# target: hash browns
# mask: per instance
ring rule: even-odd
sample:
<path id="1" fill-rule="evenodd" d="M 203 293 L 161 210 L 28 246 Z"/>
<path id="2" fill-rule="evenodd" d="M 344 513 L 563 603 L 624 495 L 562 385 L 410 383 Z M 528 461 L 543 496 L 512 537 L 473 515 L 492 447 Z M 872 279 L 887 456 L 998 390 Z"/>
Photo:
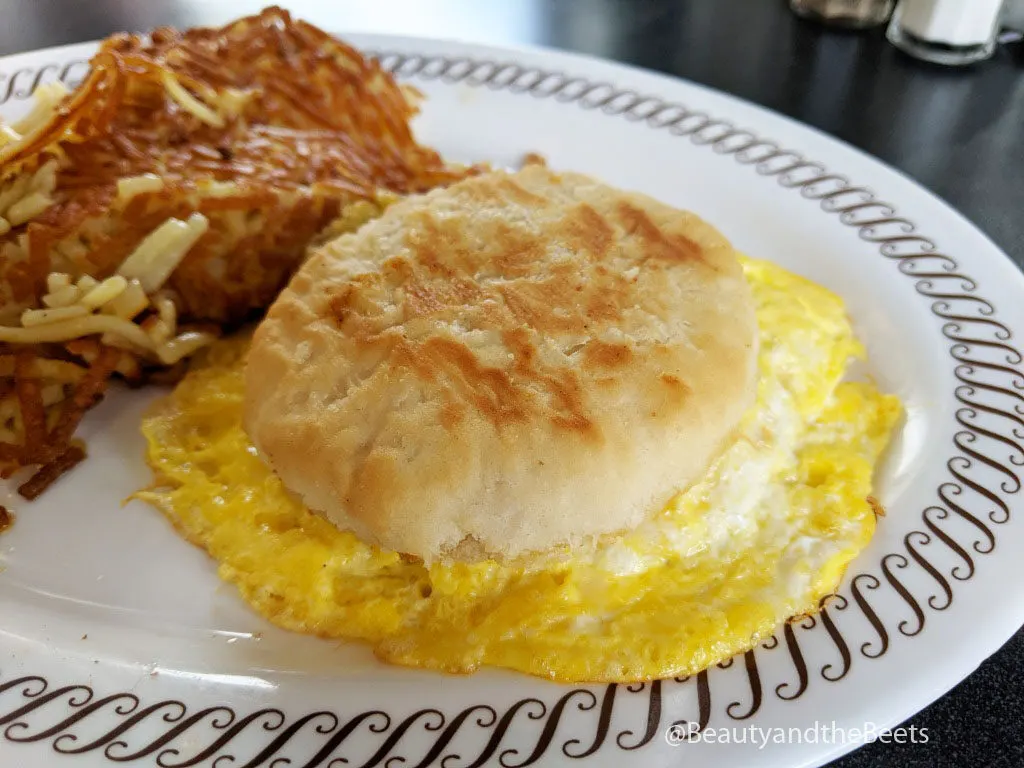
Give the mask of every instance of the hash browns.
<path id="1" fill-rule="evenodd" d="M 416 111 L 411 95 L 373 60 L 277 7 L 216 29 L 157 29 L 147 36 L 118 34 L 103 42 L 83 83 L 67 96 L 48 88 L 29 117 L 0 131 L 0 342 L 0 411 L 0 474 L 8 476 L 24 465 L 42 465 L 38 483 L 22 486 L 24 495 L 36 495 L 64 469 L 83 458 L 70 442 L 82 415 L 98 401 L 115 372 L 138 385 L 160 370 L 181 373 L 180 357 L 266 308 L 301 261 L 309 244 L 329 225 L 351 227 L 379 213 L 386 199 L 447 184 L 476 171 L 447 165 L 434 150 L 417 144 L 409 124 Z M 115 302 L 82 310 L 64 300 L 87 302 L 88 291 L 115 275 L 151 234 L 172 219 L 193 221 L 198 214 L 204 227 L 153 293 L 119 317 L 142 330 L 86 334 L 84 339 L 47 324 L 56 318 L 98 317 L 88 327 L 112 327 Z M 178 332 L 189 341 L 174 355 L 153 355 L 153 345 L 139 345 L 150 337 L 164 344 Z M 18 325 L 37 327 L 49 334 L 26 333 Z"/>

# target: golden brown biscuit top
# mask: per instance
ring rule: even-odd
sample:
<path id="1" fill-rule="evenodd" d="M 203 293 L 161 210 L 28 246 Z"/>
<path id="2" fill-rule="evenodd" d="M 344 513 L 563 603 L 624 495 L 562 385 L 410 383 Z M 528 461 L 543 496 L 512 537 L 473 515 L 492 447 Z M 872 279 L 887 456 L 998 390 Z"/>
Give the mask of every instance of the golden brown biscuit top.
<path id="1" fill-rule="evenodd" d="M 302 268 L 256 333 L 249 363 L 247 426 L 257 446 L 289 487 L 340 525 L 379 545 L 433 560 L 469 540 L 489 556 L 506 556 L 632 526 L 703 471 L 753 395 L 754 323 L 750 296 L 734 252 L 721 236 L 697 217 L 573 174 L 559 175 L 535 165 L 516 174 L 494 173 L 394 205 L 381 219 L 326 246 Z"/>

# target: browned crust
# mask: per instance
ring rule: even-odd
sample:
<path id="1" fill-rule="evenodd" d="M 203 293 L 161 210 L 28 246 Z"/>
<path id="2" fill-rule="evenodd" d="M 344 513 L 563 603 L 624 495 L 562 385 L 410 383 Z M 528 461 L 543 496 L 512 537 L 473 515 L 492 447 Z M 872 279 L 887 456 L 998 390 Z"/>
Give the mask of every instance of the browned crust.
<path id="1" fill-rule="evenodd" d="M 61 477 L 86 458 L 85 450 L 79 445 L 72 445 L 37 470 L 30 479 L 18 487 L 18 494 L 30 501 L 38 497 Z"/>

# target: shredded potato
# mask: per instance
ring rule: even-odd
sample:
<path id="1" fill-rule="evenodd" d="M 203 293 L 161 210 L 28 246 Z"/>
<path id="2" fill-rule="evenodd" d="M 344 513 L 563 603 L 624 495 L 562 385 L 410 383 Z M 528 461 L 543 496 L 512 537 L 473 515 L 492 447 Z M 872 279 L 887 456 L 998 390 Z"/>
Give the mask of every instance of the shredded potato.
<path id="1" fill-rule="evenodd" d="M 164 184 L 163 180 L 158 176 L 152 173 L 145 173 L 140 175 L 119 179 L 117 183 L 118 200 L 127 201 L 139 194 L 157 192 L 163 188 Z"/>
<path id="2" fill-rule="evenodd" d="M 193 96 L 181 85 L 170 71 L 164 70 L 161 74 L 161 78 L 168 93 L 181 107 L 202 122 L 217 128 L 222 128 L 225 122 L 223 117 Z"/>
<path id="3" fill-rule="evenodd" d="M 119 34 L 102 42 L 84 82 L 72 93 L 58 83 L 38 87 L 31 111 L 15 124 L 0 124 L 0 475 L 7 476 L 21 466 L 40 465 L 40 481 L 29 488 L 34 495 L 84 456 L 70 444 L 79 419 L 101 397 L 109 378 L 117 373 L 135 384 L 167 370 L 178 376 L 180 362 L 267 306 L 322 233 L 353 227 L 378 213 L 393 197 L 449 183 L 477 170 L 446 165 L 436 152 L 415 142 L 409 123 L 417 108 L 411 96 L 374 62 L 317 29 L 273 8 L 218 29 L 156 30 L 147 36 Z"/>
<path id="4" fill-rule="evenodd" d="M 203 214 L 195 212 L 186 221 L 170 218 L 146 237 L 124 261 L 118 269 L 119 274 L 128 279 L 137 280 L 146 293 L 153 293 L 161 287 L 190 249 L 207 230 L 210 222 Z"/>

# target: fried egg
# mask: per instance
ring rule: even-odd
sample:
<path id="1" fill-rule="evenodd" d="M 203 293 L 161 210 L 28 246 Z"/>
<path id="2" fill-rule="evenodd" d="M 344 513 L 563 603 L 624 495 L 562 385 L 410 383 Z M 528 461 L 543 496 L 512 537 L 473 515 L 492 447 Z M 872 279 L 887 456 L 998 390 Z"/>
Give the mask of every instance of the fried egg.
<path id="1" fill-rule="evenodd" d="M 877 525 L 870 497 L 874 467 L 901 415 L 900 402 L 867 382 L 843 381 L 849 361 L 864 356 L 838 296 L 769 262 L 744 259 L 744 271 L 754 291 L 760 338 L 758 394 L 734 437 L 703 478 L 633 531 L 502 563 L 491 561 L 423 564 L 399 553 L 371 547 L 302 506 L 260 459 L 242 427 L 244 363 L 248 338 L 227 339 L 211 349 L 142 424 L 156 484 L 137 495 L 160 509 L 186 538 L 205 549 L 219 564 L 219 572 L 257 612 L 281 627 L 324 637 L 367 642 L 385 662 L 465 674 L 488 664 L 560 681 L 634 681 L 692 674 L 761 642 L 786 618 L 816 611 L 822 599 L 836 590 L 848 564 L 869 542 Z"/>

